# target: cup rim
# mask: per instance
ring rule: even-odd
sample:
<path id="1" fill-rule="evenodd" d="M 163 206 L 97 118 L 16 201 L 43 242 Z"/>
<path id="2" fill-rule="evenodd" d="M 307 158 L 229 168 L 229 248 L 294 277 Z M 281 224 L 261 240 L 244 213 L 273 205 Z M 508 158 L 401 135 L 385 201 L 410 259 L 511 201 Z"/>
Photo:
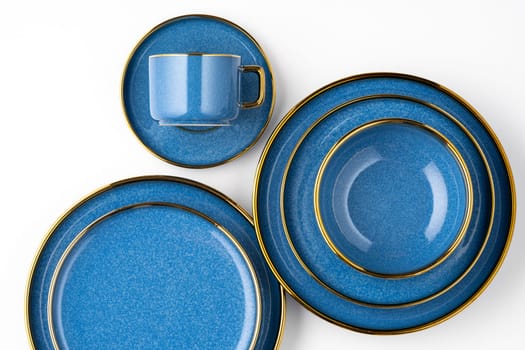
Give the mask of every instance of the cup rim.
<path id="1" fill-rule="evenodd" d="M 166 53 L 150 55 L 149 58 L 166 57 L 188 57 L 192 56 L 209 57 L 226 57 L 237 58 L 241 58 L 241 56 L 239 55 L 234 54 L 218 53 L 206 53 L 196 52 L 192 52 L 190 53 Z"/>

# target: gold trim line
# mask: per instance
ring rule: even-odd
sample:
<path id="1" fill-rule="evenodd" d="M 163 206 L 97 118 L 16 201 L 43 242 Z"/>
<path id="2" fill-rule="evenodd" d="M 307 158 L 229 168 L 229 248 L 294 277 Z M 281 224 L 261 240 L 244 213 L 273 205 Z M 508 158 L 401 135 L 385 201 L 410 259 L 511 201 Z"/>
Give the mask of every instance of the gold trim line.
<path id="1" fill-rule="evenodd" d="M 53 318 L 53 300 L 55 285 L 63 264 L 76 244 L 95 226 L 113 216 L 124 211 L 132 209 L 157 206 L 168 207 L 186 211 L 199 217 L 207 221 L 213 225 L 227 237 L 235 246 L 243 258 L 250 272 L 256 295 L 257 310 L 256 311 L 256 323 L 250 343 L 249 349 L 253 349 L 256 343 L 261 324 L 261 318 L 262 304 L 260 288 L 257 275 L 248 255 L 240 244 L 231 233 L 222 226 L 212 219 L 204 214 L 194 209 L 178 204 L 166 202 L 144 202 L 142 203 L 125 206 L 109 212 L 95 220 L 83 229 L 70 243 L 60 258 L 53 273 L 49 288 L 47 308 L 49 328 L 53 345 L 56 350 L 60 350 L 55 334 Z"/>
<path id="2" fill-rule="evenodd" d="M 167 53 L 150 55 L 149 58 L 168 57 L 188 57 L 192 56 L 203 57 L 224 57 L 237 58 L 241 58 L 241 56 L 240 55 L 232 54 L 225 54 L 205 53 L 192 52 L 190 53 Z"/>

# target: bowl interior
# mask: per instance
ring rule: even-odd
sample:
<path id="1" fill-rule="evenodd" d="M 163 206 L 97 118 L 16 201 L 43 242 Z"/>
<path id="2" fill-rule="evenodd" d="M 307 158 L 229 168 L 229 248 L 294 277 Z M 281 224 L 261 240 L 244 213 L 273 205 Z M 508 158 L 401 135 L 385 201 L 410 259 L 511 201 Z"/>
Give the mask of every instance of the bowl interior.
<path id="1" fill-rule="evenodd" d="M 341 259 L 363 272 L 384 277 L 404 277 L 422 273 L 438 265 L 458 246 L 468 226 L 472 203 L 472 193 L 470 177 L 464 161 L 454 145 L 433 128 L 417 122 L 401 119 L 384 119 L 362 125 L 339 140 L 325 157 L 317 176 L 315 194 L 316 215 L 323 236 L 330 247 Z"/>

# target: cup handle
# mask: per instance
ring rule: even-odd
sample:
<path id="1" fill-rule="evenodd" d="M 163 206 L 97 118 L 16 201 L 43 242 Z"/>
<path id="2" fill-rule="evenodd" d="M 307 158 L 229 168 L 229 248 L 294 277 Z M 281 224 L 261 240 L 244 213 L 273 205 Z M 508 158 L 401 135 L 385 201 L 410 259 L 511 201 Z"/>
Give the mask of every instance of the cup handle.
<path id="1" fill-rule="evenodd" d="M 257 99 L 253 101 L 249 102 L 241 102 L 240 107 L 244 109 L 258 107 L 264 103 L 266 86 L 265 75 L 264 69 L 260 66 L 254 65 L 245 65 L 238 68 L 243 72 L 249 72 L 256 73 L 259 78 L 259 90 Z"/>

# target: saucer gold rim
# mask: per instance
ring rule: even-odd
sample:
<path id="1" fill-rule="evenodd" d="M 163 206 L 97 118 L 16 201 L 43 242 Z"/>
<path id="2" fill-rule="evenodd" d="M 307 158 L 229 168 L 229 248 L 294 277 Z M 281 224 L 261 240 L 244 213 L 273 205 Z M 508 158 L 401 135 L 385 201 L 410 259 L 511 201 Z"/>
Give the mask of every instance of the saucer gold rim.
<path id="1" fill-rule="evenodd" d="M 450 256 L 456 249 L 464 237 L 469 225 L 471 219 L 473 208 L 473 187 L 471 175 L 463 157 L 459 151 L 451 141 L 444 135 L 434 128 L 422 123 L 408 119 L 390 118 L 386 118 L 366 123 L 350 131 L 344 136 L 336 142 L 328 152 L 322 162 L 316 177 L 314 188 L 314 211 L 317 222 L 324 239 L 330 248 L 338 257 L 357 270 L 363 273 L 376 277 L 393 279 L 406 278 L 420 275 L 438 266 Z M 467 192 L 466 203 L 466 211 L 461 225 L 454 240 L 444 253 L 431 263 L 421 268 L 410 271 L 406 273 L 392 274 L 378 273 L 365 268 L 344 254 L 333 241 L 330 234 L 326 228 L 320 210 L 320 185 L 327 166 L 337 150 L 348 140 L 360 132 L 365 130 L 371 127 L 389 123 L 394 123 L 414 125 L 424 129 L 435 135 L 449 150 L 454 156 L 459 164 L 465 180 L 465 184 Z"/>

